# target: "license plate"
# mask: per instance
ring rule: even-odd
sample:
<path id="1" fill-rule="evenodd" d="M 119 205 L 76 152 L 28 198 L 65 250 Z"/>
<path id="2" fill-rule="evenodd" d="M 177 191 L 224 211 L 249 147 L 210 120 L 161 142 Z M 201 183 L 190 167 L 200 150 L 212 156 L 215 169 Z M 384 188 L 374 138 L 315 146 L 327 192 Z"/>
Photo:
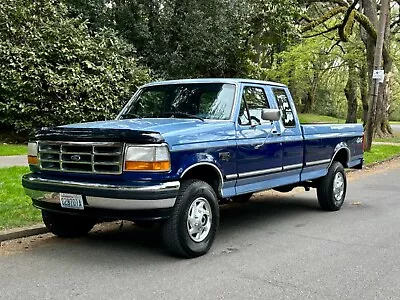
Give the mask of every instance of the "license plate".
<path id="1" fill-rule="evenodd" d="M 83 210 L 84 208 L 83 199 L 82 195 L 71 194 L 65 193 L 60 193 L 60 199 L 61 207 L 66 208 L 72 209 L 76 209 Z"/>

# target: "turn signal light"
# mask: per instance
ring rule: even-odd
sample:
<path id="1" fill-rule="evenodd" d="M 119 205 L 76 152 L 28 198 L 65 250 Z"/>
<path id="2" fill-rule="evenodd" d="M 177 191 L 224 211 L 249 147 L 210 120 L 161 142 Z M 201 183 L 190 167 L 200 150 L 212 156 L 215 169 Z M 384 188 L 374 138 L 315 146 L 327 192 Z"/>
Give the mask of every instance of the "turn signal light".
<path id="1" fill-rule="evenodd" d="M 152 162 L 132 161 L 126 161 L 125 164 L 125 170 L 136 171 L 169 171 L 171 167 L 170 162 L 171 161 L 160 161 Z"/>
<path id="2" fill-rule="evenodd" d="M 36 156 L 32 156 L 28 155 L 28 164 L 31 165 L 38 165 L 38 157 Z"/>

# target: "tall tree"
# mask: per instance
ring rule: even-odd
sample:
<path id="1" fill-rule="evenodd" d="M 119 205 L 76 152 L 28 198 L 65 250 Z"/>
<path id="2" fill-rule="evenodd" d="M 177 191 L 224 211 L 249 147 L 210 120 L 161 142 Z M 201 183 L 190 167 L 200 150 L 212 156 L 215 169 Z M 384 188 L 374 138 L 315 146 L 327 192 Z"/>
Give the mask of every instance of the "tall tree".
<path id="1" fill-rule="evenodd" d="M 373 56 L 371 54 L 375 47 L 377 36 L 377 22 L 379 10 L 375 0 L 363 0 L 361 8 L 357 10 L 358 0 L 355 0 L 350 3 L 343 0 L 330 1 L 328 5 L 325 1 L 310 1 L 307 3 L 319 3 L 324 10 L 320 16 L 314 19 L 308 18 L 303 18 L 307 23 L 303 28 L 303 33 L 315 29 L 320 30 L 315 35 L 328 33 L 337 30 L 341 42 L 348 42 L 348 32 L 350 32 L 354 21 L 358 22 L 365 32 L 366 38 L 364 38 L 367 55 L 366 54 L 368 78 L 372 78 L 373 64 Z M 391 130 L 388 121 L 387 103 L 388 99 L 388 83 L 386 81 L 382 88 L 382 100 L 377 102 L 378 104 L 377 109 L 379 117 L 377 122 L 373 125 L 373 131 L 375 135 L 384 135 L 391 134 Z M 383 55 L 385 74 L 391 71 L 391 57 L 389 51 L 390 40 L 388 34 L 383 49 Z M 369 91 L 367 102 L 365 99 L 362 101 L 369 103 L 371 98 L 372 85 L 369 85 Z M 326 25 L 334 18 L 333 25 Z M 365 97 L 365 91 L 361 94 Z M 363 109 L 368 108 L 364 104 Z M 364 73 L 361 78 L 365 78 Z M 325 26 L 322 30 L 321 26 Z"/>

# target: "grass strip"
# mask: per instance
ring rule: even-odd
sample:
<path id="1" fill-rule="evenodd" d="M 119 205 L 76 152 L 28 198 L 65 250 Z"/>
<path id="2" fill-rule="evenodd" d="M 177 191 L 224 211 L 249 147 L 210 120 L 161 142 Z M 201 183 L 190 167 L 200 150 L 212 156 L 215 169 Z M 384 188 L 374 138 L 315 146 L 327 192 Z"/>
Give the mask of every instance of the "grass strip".
<path id="1" fill-rule="evenodd" d="M 25 145 L 4 144 L 3 144 L 0 144 L 0 156 L 4 156 L 21 155 L 26 155 L 27 153 L 27 146 Z"/>
<path id="2" fill-rule="evenodd" d="M 299 116 L 300 123 L 306 124 L 309 123 L 345 123 L 345 120 L 329 116 L 320 115 L 314 114 L 307 114 L 301 113 L 297 116 Z"/>
<path id="3" fill-rule="evenodd" d="M 396 145 L 372 145 L 371 151 L 369 152 L 365 152 L 364 155 L 364 161 L 366 165 L 376 162 L 382 161 L 398 155 L 400 155 L 400 146 Z"/>
<path id="4" fill-rule="evenodd" d="M 24 190 L 21 184 L 21 178 L 23 174 L 29 173 L 29 167 L 12 167 L 10 168 L 0 168 L 0 229 L 5 229 L 28 225 L 35 224 L 41 221 L 41 216 L 40 211 L 32 206 L 31 199 L 25 195 Z"/>
<path id="5" fill-rule="evenodd" d="M 400 143 L 400 137 L 395 137 L 391 138 L 374 138 L 373 141 L 375 142 L 379 142 L 396 143 Z"/>

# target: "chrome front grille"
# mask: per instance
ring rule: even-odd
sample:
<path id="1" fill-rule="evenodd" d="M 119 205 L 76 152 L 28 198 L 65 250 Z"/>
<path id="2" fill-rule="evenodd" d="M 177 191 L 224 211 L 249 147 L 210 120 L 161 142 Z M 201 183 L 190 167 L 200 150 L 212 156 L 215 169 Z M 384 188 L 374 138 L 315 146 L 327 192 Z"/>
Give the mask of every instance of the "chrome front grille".
<path id="1" fill-rule="evenodd" d="M 65 142 L 39 141 L 38 154 L 40 168 L 44 170 L 66 172 L 104 174 L 121 174 L 122 170 L 123 143 L 93 142 Z"/>

